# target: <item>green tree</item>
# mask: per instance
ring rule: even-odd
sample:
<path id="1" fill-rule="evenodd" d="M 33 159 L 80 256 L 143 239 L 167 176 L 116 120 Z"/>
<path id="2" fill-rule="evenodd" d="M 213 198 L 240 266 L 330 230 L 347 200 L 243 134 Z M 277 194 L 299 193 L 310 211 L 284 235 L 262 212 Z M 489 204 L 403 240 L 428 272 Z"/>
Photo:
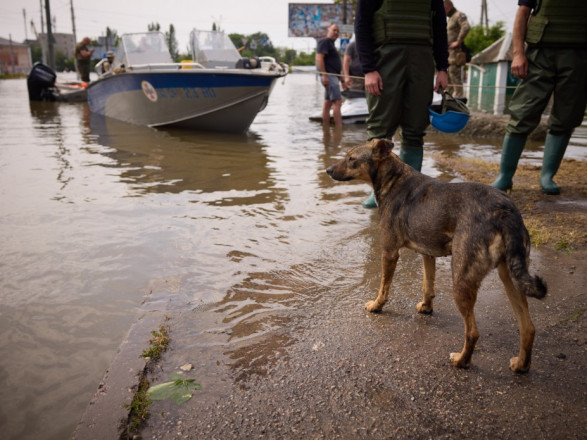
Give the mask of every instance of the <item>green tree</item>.
<path id="1" fill-rule="evenodd" d="M 178 55 L 177 62 L 186 61 L 192 62 L 192 56 L 189 52 L 189 50 L 188 48 L 188 52 L 184 53 Z"/>
<path id="2" fill-rule="evenodd" d="M 488 29 L 487 29 L 481 24 L 472 26 L 465 40 L 465 44 L 470 48 L 473 56 L 480 52 L 492 44 L 504 35 L 505 35 L 505 25 L 503 21 L 499 21 Z"/>
<path id="3" fill-rule="evenodd" d="M 56 71 L 63 71 L 67 70 L 74 71 L 75 69 L 74 61 L 73 57 L 69 58 L 65 55 L 65 53 L 59 50 L 55 50 L 55 65 Z"/>
<path id="4" fill-rule="evenodd" d="M 169 31 L 165 33 L 165 37 L 169 51 L 172 57 L 176 62 L 179 61 L 178 43 L 176 37 L 175 29 L 173 24 L 170 24 Z"/>
<path id="5" fill-rule="evenodd" d="M 114 30 L 107 26 L 106 31 L 106 42 L 107 46 L 106 48 L 107 50 L 111 50 L 117 46 L 118 44 L 118 31 Z"/>
<path id="6" fill-rule="evenodd" d="M 316 50 L 315 52 L 315 50 L 310 53 L 305 52 L 301 52 L 297 54 L 292 64 L 298 66 L 311 66 L 315 65 Z"/>
<path id="7" fill-rule="evenodd" d="M 42 61 L 42 49 L 40 44 L 31 44 L 30 48 L 31 50 L 31 55 L 32 61 L 33 63 Z"/>
<path id="8" fill-rule="evenodd" d="M 246 36 L 242 34 L 229 34 L 229 37 L 237 49 L 244 46 L 244 49 L 240 51 L 242 57 L 269 56 L 278 59 L 278 54 L 267 34 L 260 32 L 256 32 L 256 33 Z M 243 44 L 243 39 L 246 39 L 246 44 Z"/>
<path id="9" fill-rule="evenodd" d="M 160 24 L 158 23 L 152 22 L 152 23 L 148 25 L 148 30 L 149 32 L 156 31 L 160 31 Z"/>
<path id="10" fill-rule="evenodd" d="M 249 47 L 251 47 L 251 44 L 257 48 L 252 49 L 254 54 L 257 56 L 267 56 L 276 57 L 276 51 L 270 39 L 266 33 L 258 32 L 249 36 Z"/>
<path id="11" fill-rule="evenodd" d="M 230 34 L 229 33 L 229 37 L 236 48 L 239 49 L 244 46 L 246 47 L 246 43 L 242 42 L 245 38 L 248 42 L 244 34 L 234 33 Z"/>
<path id="12" fill-rule="evenodd" d="M 293 49 L 290 49 L 284 48 L 282 53 L 281 60 L 290 65 L 294 64 L 294 60 L 295 60 L 297 56 L 297 52 Z"/>

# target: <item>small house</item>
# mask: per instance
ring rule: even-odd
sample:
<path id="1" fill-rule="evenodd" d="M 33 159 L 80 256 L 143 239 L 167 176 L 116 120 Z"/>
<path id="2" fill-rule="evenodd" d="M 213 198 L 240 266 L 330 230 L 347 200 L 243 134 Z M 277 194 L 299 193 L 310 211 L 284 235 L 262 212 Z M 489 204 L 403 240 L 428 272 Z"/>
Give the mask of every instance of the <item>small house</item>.
<path id="1" fill-rule="evenodd" d="M 18 43 L 11 40 L 0 37 L 0 73 L 28 73 L 32 67 L 32 60 L 30 48 L 28 44 Z"/>
<path id="2" fill-rule="evenodd" d="M 471 110 L 485 112 L 500 115 L 506 113 L 508 104 L 520 79 L 511 74 L 511 63 L 513 58 L 512 39 L 512 33 L 507 34 L 473 57 L 469 63 L 468 82 L 468 105 Z"/>

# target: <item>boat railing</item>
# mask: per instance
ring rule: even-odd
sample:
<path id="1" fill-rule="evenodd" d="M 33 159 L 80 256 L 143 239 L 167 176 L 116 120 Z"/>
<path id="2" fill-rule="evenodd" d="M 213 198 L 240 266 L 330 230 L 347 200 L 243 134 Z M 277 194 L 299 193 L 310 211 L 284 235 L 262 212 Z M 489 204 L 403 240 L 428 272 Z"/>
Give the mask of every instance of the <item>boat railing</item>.
<path id="1" fill-rule="evenodd" d="M 205 67 L 199 63 L 189 62 L 184 62 L 180 63 L 160 63 L 142 64 L 138 64 L 125 67 L 127 71 L 140 70 L 167 70 L 175 68 L 180 69 L 187 69 L 194 68 L 205 69 Z"/>
<path id="2" fill-rule="evenodd" d="M 125 71 L 149 71 L 177 69 L 178 70 L 196 69 L 213 70 L 229 70 L 230 68 L 226 66 L 206 67 L 200 63 L 183 61 L 179 63 L 159 63 L 137 64 L 126 66 Z M 262 62 L 262 67 L 261 71 L 270 71 L 275 70 L 271 67 L 280 65 L 271 57 L 265 56 L 258 59 Z M 282 70 L 287 71 L 287 68 L 280 66 Z"/>

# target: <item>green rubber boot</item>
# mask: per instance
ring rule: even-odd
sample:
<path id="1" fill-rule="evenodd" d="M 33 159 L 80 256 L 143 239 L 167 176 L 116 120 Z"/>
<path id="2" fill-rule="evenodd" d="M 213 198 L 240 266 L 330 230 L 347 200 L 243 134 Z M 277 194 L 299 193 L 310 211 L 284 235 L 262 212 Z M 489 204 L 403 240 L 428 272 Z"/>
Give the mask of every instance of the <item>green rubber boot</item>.
<path id="1" fill-rule="evenodd" d="M 513 185 L 513 178 L 522 152 L 525 146 L 526 141 L 526 137 L 524 137 L 505 135 L 503 143 L 500 165 L 500 171 L 498 177 L 491 185 L 503 191 L 507 191 L 511 189 Z"/>
<path id="2" fill-rule="evenodd" d="M 418 171 L 422 171 L 421 170 L 423 159 L 423 148 L 406 148 L 402 147 L 400 150 L 399 156 L 402 161 Z"/>
<path id="3" fill-rule="evenodd" d="M 543 193 L 550 195 L 556 195 L 560 194 L 560 189 L 552 179 L 557 172 L 561 163 L 570 139 L 570 136 L 564 135 L 555 135 L 548 133 L 546 137 L 543 159 L 543 163 L 540 178 L 540 183 Z"/>
<path id="4" fill-rule="evenodd" d="M 366 208 L 372 209 L 373 208 L 377 208 L 377 205 L 374 193 L 374 190 L 372 190 L 369 196 L 362 204 L 363 207 Z"/>

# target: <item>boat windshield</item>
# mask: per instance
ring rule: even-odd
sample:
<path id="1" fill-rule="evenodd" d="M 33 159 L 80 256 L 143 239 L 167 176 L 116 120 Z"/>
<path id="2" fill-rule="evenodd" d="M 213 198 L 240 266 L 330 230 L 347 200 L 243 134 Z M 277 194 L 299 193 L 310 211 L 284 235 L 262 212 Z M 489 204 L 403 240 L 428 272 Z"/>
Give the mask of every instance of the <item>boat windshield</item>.
<path id="1" fill-rule="evenodd" d="M 119 55 L 122 51 L 122 58 L 117 57 L 120 62 L 128 67 L 134 65 L 169 63 L 173 63 L 164 35 L 159 32 L 150 32 L 146 33 L 124 34 L 121 38 L 121 43 L 119 46 Z"/>
<path id="2" fill-rule="evenodd" d="M 190 35 L 190 42 L 193 60 L 207 68 L 223 67 L 234 68 L 237 62 L 241 57 L 231 40 L 224 32 L 218 31 L 200 31 L 194 29 Z"/>

